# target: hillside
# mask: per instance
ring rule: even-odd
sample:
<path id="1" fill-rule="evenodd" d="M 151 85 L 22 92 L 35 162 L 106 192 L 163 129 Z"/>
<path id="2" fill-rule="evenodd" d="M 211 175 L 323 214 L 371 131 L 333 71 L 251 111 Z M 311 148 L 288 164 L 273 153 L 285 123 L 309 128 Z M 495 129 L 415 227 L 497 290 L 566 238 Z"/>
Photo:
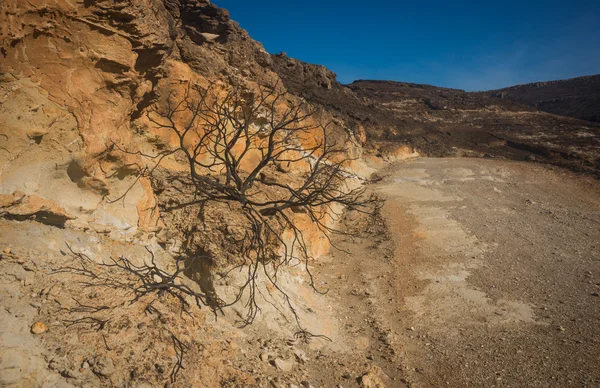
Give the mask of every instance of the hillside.
<path id="1" fill-rule="evenodd" d="M 541 82 L 519 85 L 491 91 L 481 92 L 485 95 L 519 102 L 528 105 L 545 112 L 595 122 L 600 122 L 600 75 L 592 75 L 563 80 Z"/>
<path id="2" fill-rule="evenodd" d="M 281 55 L 273 55 L 273 68 L 282 79 L 288 89 L 323 107 L 352 128 L 366 134 L 367 146 L 380 151 L 402 144 L 412 147 L 422 154 L 432 156 L 470 156 L 503 157 L 516 160 L 536 160 L 596 174 L 600 168 L 600 125 L 586 121 L 548 114 L 526 105 L 506 99 L 495 98 L 479 93 L 470 93 L 460 90 L 392 81 L 376 81 L 360 80 L 347 85 L 338 84 L 335 74 L 322 66 L 309 64 Z"/>

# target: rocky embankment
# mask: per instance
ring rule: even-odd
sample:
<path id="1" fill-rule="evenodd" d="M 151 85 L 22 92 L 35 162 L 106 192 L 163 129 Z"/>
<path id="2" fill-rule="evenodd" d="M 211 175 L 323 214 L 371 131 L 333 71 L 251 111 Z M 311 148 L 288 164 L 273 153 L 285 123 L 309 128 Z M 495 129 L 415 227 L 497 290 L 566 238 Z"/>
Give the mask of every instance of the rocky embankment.
<path id="1" fill-rule="evenodd" d="M 255 372 L 234 364 L 232 352 L 244 357 L 233 338 L 244 334 L 235 327 L 244 314 L 244 304 L 210 313 L 189 294 L 163 292 L 166 282 L 178 289 L 215 293 L 230 301 L 237 296 L 225 273 L 241 263 L 236 244 L 244 235 L 237 213 L 225 204 L 176 208 L 182 197 L 173 181 L 185 176 L 186 162 L 175 155 L 163 159 L 158 169 L 153 157 L 179 144 L 173 133 L 148 119 L 148 111 L 164 109 L 172 97 L 183 96 L 189 85 L 222 85 L 257 90 L 259 85 L 276 85 L 277 94 L 286 92 L 272 66 L 271 56 L 229 17 L 229 13 L 205 0 L 153 1 L 12 1 L 0 3 L 0 230 L 1 244 L 0 386 L 163 385 L 168 382 L 186 386 L 241 386 L 273 378 L 272 368 L 287 369 L 287 360 L 296 357 L 291 346 L 267 358 Z M 257 360 L 261 345 L 254 341 L 266 337 L 292 338 L 297 326 L 286 314 L 286 303 L 276 298 L 277 290 L 261 285 L 261 292 L 272 296 L 261 311 L 262 323 L 276 334 L 249 336 Z M 345 149 L 349 157 L 360 158 L 362 145 L 341 120 L 328 127 L 328 138 Z M 296 224 L 305 232 L 309 250 L 315 255 L 328 250 L 329 243 L 301 213 Z M 302 270 L 278 275 L 296 301 L 314 297 L 302 278 Z M 307 170 L 281 166 L 276 179 L 300 179 Z M 324 311 L 313 300 L 297 310 L 300 317 Z M 359 160 L 348 167 L 351 173 L 369 173 Z M 323 109 L 315 114 L 315 121 L 331 122 L 331 115 Z M 300 99 L 289 92 L 279 111 Z M 141 282 L 152 291 L 143 295 L 131 285 Z M 239 167 L 242 172 L 254 168 L 251 161 Z M 306 327 L 319 331 L 307 320 Z"/>

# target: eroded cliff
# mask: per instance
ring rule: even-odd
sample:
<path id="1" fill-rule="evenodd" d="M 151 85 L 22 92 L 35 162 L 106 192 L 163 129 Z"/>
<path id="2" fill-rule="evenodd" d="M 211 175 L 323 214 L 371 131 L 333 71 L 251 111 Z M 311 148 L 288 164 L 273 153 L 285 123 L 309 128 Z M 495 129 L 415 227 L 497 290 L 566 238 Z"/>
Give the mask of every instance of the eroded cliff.
<path id="1" fill-rule="evenodd" d="M 234 86 L 251 93 L 266 85 L 285 97 L 273 110 L 281 113 L 289 106 L 304 104 L 301 97 L 288 93 L 272 67 L 272 57 L 228 16 L 228 12 L 202 0 L 94 1 L 14 1 L 0 3 L 0 202 L 3 286 L 0 338 L 3 349 L 0 365 L 1 385 L 39 386 L 49 382 L 57 386 L 119 385 L 132 383 L 154 385 L 176 380 L 185 385 L 253 384 L 253 374 L 225 364 L 232 357 L 227 339 L 239 334 L 230 324 L 244 315 L 245 294 L 235 313 L 212 329 L 202 323 L 211 316 L 198 309 L 203 305 L 190 294 L 163 294 L 164 285 L 192 287 L 201 295 L 211 295 L 219 288 L 219 298 L 236 301 L 235 280 L 244 282 L 244 276 L 222 278 L 224 273 L 245 262 L 238 247 L 248 234 L 238 209 L 223 203 L 177 207 L 189 194 L 175 183 L 189 167 L 182 155 L 169 154 L 156 169 L 156 156 L 178 145 L 177 135 L 151 119 L 147 112 L 160 110 L 180 98 L 191 88 L 217 84 L 221 91 Z M 278 275 L 284 287 L 303 306 L 295 313 L 304 317 L 321 310 L 299 268 Z M 273 297 L 263 312 L 265 325 L 283 335 L 291 335 L 298 326 L 281 312 L 287 304 L 273 285 L 262 290 Z M 345 150 L 345 156 L 355 159 L 363 154 L 361 142 L 343 121 L 337 120 L 327 127 L 327 139 Z M 306 240 L 311 257 L 328 252 L 329 241 L 305 214 L 289 211 Z M 131 282 L 148 281 L 154 300 L 136 290 L 135 304 L 118 290 L 83 286 L 90 271 L 92 283 L 101 279 L 115 286 Z M 272 168 L 261 180 L 272 182 L 300 181 L 310 169 L 310 163 L 288 164 Z M 356 184 L 373 170 L 360 161 L 347 162 L 344 173 Z M 318 109 L 299 124 L 315 128 L 333 118 L 325 109 Z M 179 373 L 184 351 L 187 364 L 208 361 L 206 367 Z M 238 168 L 245 174 L 254 169 L 259 158 L 250 154 Z M 315 146 L 318 135 L 302 137 L 295 153 Z M 36 334 L 44 334 L 42 342 L 30 339 L 29 327 L 38 319 Z M 152 322 L 146 332 L 134 320 L 144 320 L 148 313 Z M 308 328 L 320 331 L 316 321 L 308 319 Z M 105 263 L 125 263 L 122 267 L 105 267 Z M 229 349 L 221 357 L 211 349 Z M 282 230 L 282 241 L 294 238 Z M 212 306 L 216 314 L 224 311 L 218 304 Z M 182 319 L 185 310 L 194 323 Z M 256 131 L 264 118 L 257 117 Z"/>

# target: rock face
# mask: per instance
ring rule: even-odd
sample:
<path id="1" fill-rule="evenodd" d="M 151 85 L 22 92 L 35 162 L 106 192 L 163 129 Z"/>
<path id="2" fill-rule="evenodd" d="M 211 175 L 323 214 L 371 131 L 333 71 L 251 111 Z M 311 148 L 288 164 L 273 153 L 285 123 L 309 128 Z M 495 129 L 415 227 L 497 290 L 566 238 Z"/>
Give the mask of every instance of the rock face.
<path id="1" fill-rule="evenodd" d="M 0 118 L 5 123 L 3 147 L 9 151 L 0 153 L 1 192 L 8 195 L 20 190 L 28 196 L 35 195 L 62 208 L 81 223 L 93 222 L 108 223 L 124 232 L 139 223 L 135 208 L 122 212 L 103 199 L 118 194 L 135 180 L 127 171 L 119 170 L 126 162 L 123 157 L 110 159 L 107 150 L 112 141 L 131 142 L 133 119 L 140 104 L 147 99 L 160 72 L 161 56 L 170 51 L 171 41 L 166 10 L 146 17 L 150 10 L 145 2 L 111 8 L 112 2 L 88 2 L 81 4 L 59 1 L 9 2 L 3 4 L 0 15 L 2 56 L 0 71 L 4 81 L 0 86 L 1 105 Z M 142 198 L 144 188 L 136 184 L 129 200 L 134 204 Z M 153 60 L 156 67 L 147 66 Z"/>
<path id="2" fill-rule="evenodd" d="M 146 116 L 147 108 L 155 103 L 161 103 L 170 92 L 188 83 L 227 82 L 252 82 L 257 79 L 274 84 L 279 77 L 270 70 L 272 57 L 229 17 L 229 13 L 205 0 L 84 1 L 76 2 L 59 0 L 26 2 L 10 0 L 0 4 L 0 123 L 0 194 L 6 200 L 20 195 L 19 201 L 0 209 L 2 215 L 16 219 L 34 219 L 51 224 L 93 230 L 131 239 L 136 233 L 160 230 L 163 226 L 157 198 L 150 180 L 138 177 L 139 171 L 148 165 L 138 152 L 155 153 L 171 141 L 170 134 L 150 123 Z M 183 167 L 173 160 L 169 167 L 179 171 Z M 340 129 L 338 138 L 348 141 L 345 131 Z"/>
<path id="3" fill-rule="evenodd" d="M 142 254 L 129 255 L 139 265 L 157 259 L 161 268 L 174 271 L 175 257 L 185 259 L 185 271 L 177 278 L 212 296 L 216 292 L 212 274 L 243 262 L 242 243 L 246 235 L 236 208 L 223 203 L 189 209 L 170 209 L 178 188 L 171 178 L 187 171 L 186 161 L 176 155 L 166 158 L 159 169 L 153 170 L 155 159 L 148 157 L 177 145 L 175 135 L 148 119 L 148 110 L 165 105 L 172 94 L 184 92 L 189 85 L 223 84 L 257 88 L 258 80 L 265 84 L 277 84 L 283 94 L 286 90 L 279 77 L 271 68 L 273 61 L 270 55 L 229 17 L 228 13 L 205 0 L 127 0 L 121 1 L 9 0 L 0 2 L 0 219 L 3 224 L 0 236 L 6 236 L 11 224 L 32 226 L 34 239 L 46 244 L 39 259 L 40 266 L 45 266 L 49 257 L 69 258 L 66 241 L 77 249 L 87 240 L 107 254 L 110 246 L 143 248 Z M 46 376 L 34 372 L 47 369 L 43 344 L 26 358 L 29 342 L 19 347 L 13 344 L 25 334 L 38 342 L 52 338 L 62 342 L 55 321 L 45 321 L 50 329 L 42 335 L 32 336 L 31 324 L 42 317 L 29 317 L 21 332 L 12 323 L 13 317 L 9 313 L 0 333 L 3 338 L 17 336 L 17 340 L 0 342 L 0 382 L 32 381 L 25 386 L 39 386 Z M 97 361 L 85 373 L 78 366 L 57 364 L 51 373 L 54 377 L 118 379 L 122 375 L 124 362 L 113 357 Z M 306 214 L 289 211 L 304 232 L 310 255 L 315 257 L 329 250 L 330 243 Z M 343 120 L 336 120 L 328 129 L 328 136 L 354 158 L 362 156 L 362 147 Z M 308 167 L 292 168 L 289 164 L 272 167 L 276 179 L 300 180 Z M 21 268 L 14 288 L 32 286 L 36 279 L 29 271 Z M 332 122 L 332 114 L 321 108 L 314 117 L 314 121 Z M 321 67 L 323 87 L 333 86 L 335 78 Z M 55 298 L 55 302 L 65 311 L 73 308 L 74 301 Z M 108 256 L 89 255 L 92 261 L 104 262 L 123 253 L 116 252 Z M 277 240 L 268 252 L 276 259 L 282 244 Z M 319 138 L 307 136 L 298 142 L 315 145 Z M 15 242 L 10 248 L 34 246 L 32 242 Z M 282 105 L 301 98 L 289 93 Z M 37 230 L 60 235 L 52 240 Z M 150 169 L 156 173 L 151 177 L 140 174 Z M 3 354 L 7 346 L 11 346 L 10 355 Z M 13 299 L 22 302 L 24 293 Z M 280 240 L 293 238 L 284 233 Z"/>
<path id="4" fill-rule="evenodd" d="M 536 108 L 542 111 L 593 122 L 600 122 L 600 75 L 593 75 L 564 80 L 541 82 L 519 85 L 497 90 L 487 91 L 482 93 L 489 96 L 506 99 L 522 103 Z"/>

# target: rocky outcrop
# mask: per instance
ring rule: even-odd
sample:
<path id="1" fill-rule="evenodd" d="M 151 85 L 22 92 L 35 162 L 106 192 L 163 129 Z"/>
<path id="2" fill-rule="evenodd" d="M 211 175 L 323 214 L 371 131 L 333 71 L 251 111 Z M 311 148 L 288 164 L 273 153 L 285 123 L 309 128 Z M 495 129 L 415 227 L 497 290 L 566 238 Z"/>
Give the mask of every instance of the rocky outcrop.
<path id="1" fill-rule="evenodd" d="M 155 170 L 151 156 L 177 144 L 172 133 L 149 120 L 147 115 L 149 107 L 165 105 L 170 96 L 183 92 L 189 84 L 205 85 L 215 82 L 255 87 L 259 83 L 277 84 L 284 91 L 279 75 L 273 72 L 274 59 L 236 23 L 230 19 L 229 13 L 205 0 L 171 0 L 115 1 L 101 0 L 74 2 L 62 0 L 25 2 L 10 0 L 0 5 L 0 123 L 0 194 L 5 198 L 21 198 L 22 202 L 1 209 L 3 217 L 18 220 L 30 220 L 107 235 L 115 239 L 134 241 L 149 239 L 179 255 L 186 241 L 196 247 L 190 250 L 211 254 L 213 265 L 228 265 L 240 259 L 230 240 L 241 237 L 231 232 L 234 222 L 226 211 L 217 207 L 207 212 L 212 218 L 199 231 L 197 212 L 180 210 L 180 214 L 166 214 L 167 204 L 179 194 L 163 189 L 159 180 L 140 176 L 141 171 Z M 333 142 L 344 147 L 353 159 L 361 156 L 365 133 L 353 130 L 345 119 L 333 118 L 328 109 L 320 109 L 313 119 L 325 122 L 333 121 L 328 134 Z M 176 155 L 164 160 L 154 176 L 169 177 L 186 170 L 186 165 Z M 309 80 L 319 75 L 320 88 L 336 88 L 335 75 L 322 66 L 307 70 Z M 309 222 L 301 224 L 314 241 L 315 254 L 326 252 L 329 246 Z M 371 170 L 354 160 L 347 168 L 366 174 Z M 284 178 L 304 173 L 280 165 Z M 302 97 L 294 94 L 295 88 L 288 87 L 292 99 Z M 307 144 L 316 140 L 307 138 Z"/>
<path id="2" fill-rule="evenodd" d="M 281 53 L 273 56 L 273 67 L 278 74 L 282 75 L 287 87 L 296 94 L 309 96 L 311 93 L 318 94 L 317 89 L 323 89 L 330 90 L 341 85 L 337 84 L 336 74 L 323 65 L 311 64 L 303 62 L 293 58 L 288 57 L 286 53 Z"/>
<path id="3" fill-rule="evenodd" d="M 175 84 L 221 79 L 226 81 L 260 78 L 269 81 L 278 78 L 268 68 L 272 60 L 260 44 L 254 41 L 229 16 L 228 12 L 203 0 L 135 1 L 89 1 L 77 3 L 62 0 L 21 2 L 5 1 L 0 7 L 0 122 L 4 123 L 0 131 L 0 194 L 10 195 L 21 192 L 28 197 L 39 196 L 61 208 L 75 226 L 102 225 L 124 235 L 134 235 L 138 227 L 144 231 L 160 228 L 160 219 L 151 182 L 137 179 L 137 174 L 145 163 L 134 153 L 142 149 L 151 152 L 157 136 L 168 143 L 166 135 L 149 124 L 144 113 L 147 107 L 172 90 Z M 115 151 L 114 143 L 132 153 Z"/>
<path id="4" fill-rule="evenodd" d="M 81 4 L 60 1 L 52 2 L 35 1 L 24 3 L 15 1 L 3 3 L 0 16 L 2 28 L 1 41 L 3 57 L 0 68 L 4 82 L 0 85 L 2 100 L 0 111 L 1 122 L 7 123 L 2 130 L 6 152 L 0 152 L 1 193 L 9 195 L 19 190 L 27 195 L 39 195 L 63 208 L 82 225 L 88 222 L 104 220 L 113 225 L 120 224 L 120 231 L 125 232 L 137 223 L 136 211 L 120 211 L 107 200 L 113 194 L 118 197 L 136 179 L 131 175 L 116 172 L 128 162 L 124 157 L 112 157 L 106 152 L 111 142 L 132 143 L 132 120 L 139 106 L 151 95 L 156 77 L 165 73 L 160 66 L 162 59 L 172 48 L 166 10 L 153 14 L 147 4 L 138 3 L 88 2 Z M 136 184 L 129 200 L 135 203 L 143 196 L 143 188 Z M 147 66 L 153 60 L 155 66 Z"/>
<path id="5" fill-rule="evenodd" d="M 0 216 L 11 219 L 21 220 L 34 219 L 45 224 L 60 226 L 64 226 L 67 221 L 75 218 L 58 205 L 44 198 L 34 195 L 27 196 L 21 192 L 16 192 L 11 195 L 0 195 Z"/>

